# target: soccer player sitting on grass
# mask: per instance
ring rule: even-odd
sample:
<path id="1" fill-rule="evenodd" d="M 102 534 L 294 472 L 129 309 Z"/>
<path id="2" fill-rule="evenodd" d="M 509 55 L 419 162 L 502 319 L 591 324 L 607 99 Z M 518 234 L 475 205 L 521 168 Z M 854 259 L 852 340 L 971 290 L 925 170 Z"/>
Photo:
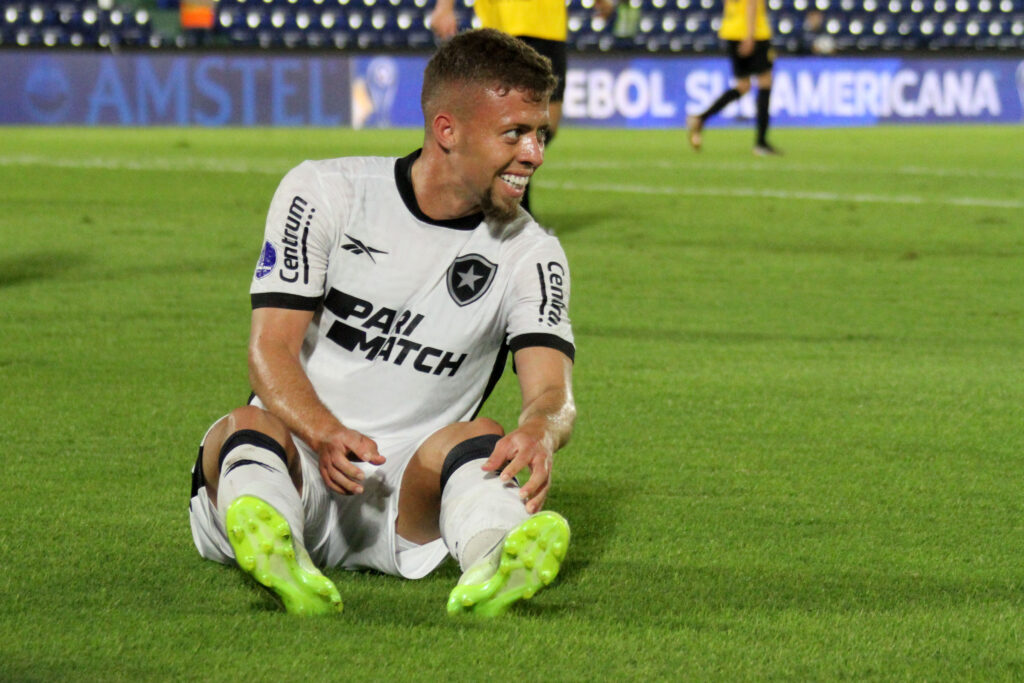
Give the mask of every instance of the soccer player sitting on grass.
<path id="1" fill-rule="evenodd" d="M 341 610 L 340 592 L 318 568 L 371 569 L 412 580 L 427 575 L 451 553 L 465 572 L 448 598 L 447 611 L 496 615 L 554 581 L 569 545 L 569 526 L 562 516 L 542 509 L 550 488 L 553 453 L 568 441 L 576 417 L 570 379 L 575 347 L 568 317 L 569 274 L 562 246 L 518 205 L 531 176 L 543 161 L 549 96 L 556 83 L 548 61 L 515 38 L 487 29 L 462 33 L 441 47 L 426 67 L 422 96 L 425 126 L 424 147 L 403 158 L 348 158 L 305 162 L 286 174 L 269 208 L 263 249 L 251 285 L 252 316 L 248 359 L 254 398 L 216 422 L 205 435 L 194 470 L 190 514 L 194 542 L 203 558 L 238 566 L 279 597 L 289 613 L 316 614 Z M 511 349 L 523 400 L 517 426 L 506 434 L 499 423 L 476 415 L 501 373 Z"/>

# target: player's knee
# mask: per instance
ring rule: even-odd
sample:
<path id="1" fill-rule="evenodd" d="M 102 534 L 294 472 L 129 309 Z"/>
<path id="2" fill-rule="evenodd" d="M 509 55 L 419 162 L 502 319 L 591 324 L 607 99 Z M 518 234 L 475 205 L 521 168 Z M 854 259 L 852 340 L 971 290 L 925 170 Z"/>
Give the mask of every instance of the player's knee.
<path id="1" fill-rule="evenodd" d="M 221 455 L 224 446 L 234 435 L 245 432 L 256 432 L 264 435 L 272 441 L 285 446 L 290 438 L 287 428 L 280 420 L 264 410 L 255 406 L 247 405 L 235 409 L 216 424 L 210 431 L 203 445 L 203 469 L 208 482 L 216 482 L 219 477 Z"/>
<path id="2" fill-rule="evenodd" d="M 470 432 L 478 432 L 478 435 L 492 434 L 500 437 L 506 434 L 501 424 L 494 420 L 486 417 L 481 417 L 467 423 L 471 427 Z"/>
<path id="3" fill-rule="evenodd" d="M 768 71 L 758 76 L 757 80 L 757 84 L 759 89 L 766 89 L 771 88 L 772 84 L 772 72 Z"/>
<path id="4" fill-rule="evenodd" d="M 491 443 L 486 457 L 493 451 L 493 446 L 505 433 L 500 423 L 488 418 L 478 418 L 471 421 L 451 424 L 443 428 L 431 436 L 420 448 L 417 453 L 417 461 L 430 472 L 440 472 L 448 456 L 462 444 L 467 442 L 482 443 Z"/>
<path id="5" fill-rule="evenodd" d="M 749 92 L 751 87 L 751 83 L 749 78 L 744 78 L 736 81 L 735 88 L 742 96 Z"/>
<path id="6" fill-rule="evenodd" d="M 490 457 L 497 443 L 501 438 L 501 434 L 492 432 L 486 432 L 457 443 L 445 456 L 440 473 L 440 489 L 443 493 L 446 484 L 451 475 L 461 467 L 474 461 L 484 460 Z"/>
<path id="7" fill-rule="evenodd" d="M 265 410 L 255 406 L 247 405 L 235 409 L 226 416 L 225 436 L 244 430 L 249 430 L 263 433 L 277 441 L 284 443 L 289 433 L 287 428 L 281 420 Z"/>

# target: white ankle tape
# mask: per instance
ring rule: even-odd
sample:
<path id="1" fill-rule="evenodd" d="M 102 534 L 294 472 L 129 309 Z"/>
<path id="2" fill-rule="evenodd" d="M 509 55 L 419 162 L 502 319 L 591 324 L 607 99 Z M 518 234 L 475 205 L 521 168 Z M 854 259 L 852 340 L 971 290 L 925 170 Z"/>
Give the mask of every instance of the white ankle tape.
<path id="1" fill-rule="evenodd" d="M 529 517 L 523 502 L 518 496 L 516 483 L 502 483 L 497 473 L 481 471 L 482 461 L 470 461 L 451 474 L 442 493 L 440 520 L 441 534 L 449 550 L 465 571 L 479 556 L 478 544 L 469 543 L 478 535 L 491 529 L 503 534 Z M 471 545 L 476 557 L 470 558 L 466 550 Z M 483 553 L 489 548 L 483 547 Z"/>
<path id="2" fill-rule="evenodd" d="M 293 537 L 301 539 L 304 528 L 301 498 L 287 471 L 285 464 L 277 454 L 265 448 L 249 443 L 242 443 L 229 451 L 223 458 L 217 494 L 217 508 L 222 521 L 227 509 L 234 500 L 245 495 L 260 498 L 277 510 L 291 526 Z"/>

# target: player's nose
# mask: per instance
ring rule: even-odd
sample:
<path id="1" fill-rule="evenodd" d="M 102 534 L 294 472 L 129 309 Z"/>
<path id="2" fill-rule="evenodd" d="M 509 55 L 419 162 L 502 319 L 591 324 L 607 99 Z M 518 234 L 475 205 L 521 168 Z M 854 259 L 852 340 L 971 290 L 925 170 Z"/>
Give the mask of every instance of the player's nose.
<path id="1" fill-rule="evenodd" d="M 519 152 L 517 156 L 519 162 L 536 168 L 542 164 L 544 159 L 544 145 L 538 134 L 535 132 L 528 135 L 522 136 L 520 140 Z"/>

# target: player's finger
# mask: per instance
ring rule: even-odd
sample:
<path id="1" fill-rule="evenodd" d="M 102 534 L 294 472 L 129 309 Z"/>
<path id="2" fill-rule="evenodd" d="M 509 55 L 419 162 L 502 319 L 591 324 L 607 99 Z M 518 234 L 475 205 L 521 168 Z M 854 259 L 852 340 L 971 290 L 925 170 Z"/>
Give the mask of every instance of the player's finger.
<path id="1" fill-rule="evenodd" d="M 512 458 L 512 453 L 510 453 L 510 442 L 504 439 L 500 439 L 496 444 L 492 453 L 487 459 L 482 466 L 483 471 L 494 471 L 502 468 L 502 466 Z"/>
<path id="2" fill-rule="evenodd" d="M 363 489 L 361 483 L 364 479 L 365 475 L 362 470 L 346 458 L 340 457 L 331 457 L 326 467 L 327 473 L 326 482 L 336 484 L 332 488 L 337 492 L 348 495 L 362 493 Z"/>
<path id="3" fill-rule="evenodd" d="M 325 484 L 330 490 L 343 495 L 351 495 L 351 491 L 335 482 L 335 474 L 329 466 L 323 463 L 320 464 L 319 470 L 321 477 Z"/>
<path id="4" fill-rule="evenodd" d="M 550 486 L 550 481 L 540 489 L 540 491 L 526 502 L 526 509 L 529 514 L 534 514 L 542 509 L 547 497 Z"/>
<path id="5" fill-rule="evenodd" d="M 376 465 L 380 465 L 385 462 L 385 458 L 380 454 L 376 442 L 364 435 L 360 434 L 356 438 L 346 444 L 350 452 L 357 458 L 362 461 Z"/>
<path id="6" fill-rule="evenodd" d="M 502 470 L 500 476 L 501 481 L 506 482 L 511 480 L 525 467 L 530 463 L 529 455 L 524 451 L 519 451 L 512 459 Z"/>
<path id="7" fill-rule="evenodd" d="M 538 459 L 530 463 L 530 476 L 528 480 L 519 490 L 519 496 L 525 500 L 529 500 L 538 494 L 538 492 L 547 486 L 550 480 L 550 466 L 546 459 Z"/>

